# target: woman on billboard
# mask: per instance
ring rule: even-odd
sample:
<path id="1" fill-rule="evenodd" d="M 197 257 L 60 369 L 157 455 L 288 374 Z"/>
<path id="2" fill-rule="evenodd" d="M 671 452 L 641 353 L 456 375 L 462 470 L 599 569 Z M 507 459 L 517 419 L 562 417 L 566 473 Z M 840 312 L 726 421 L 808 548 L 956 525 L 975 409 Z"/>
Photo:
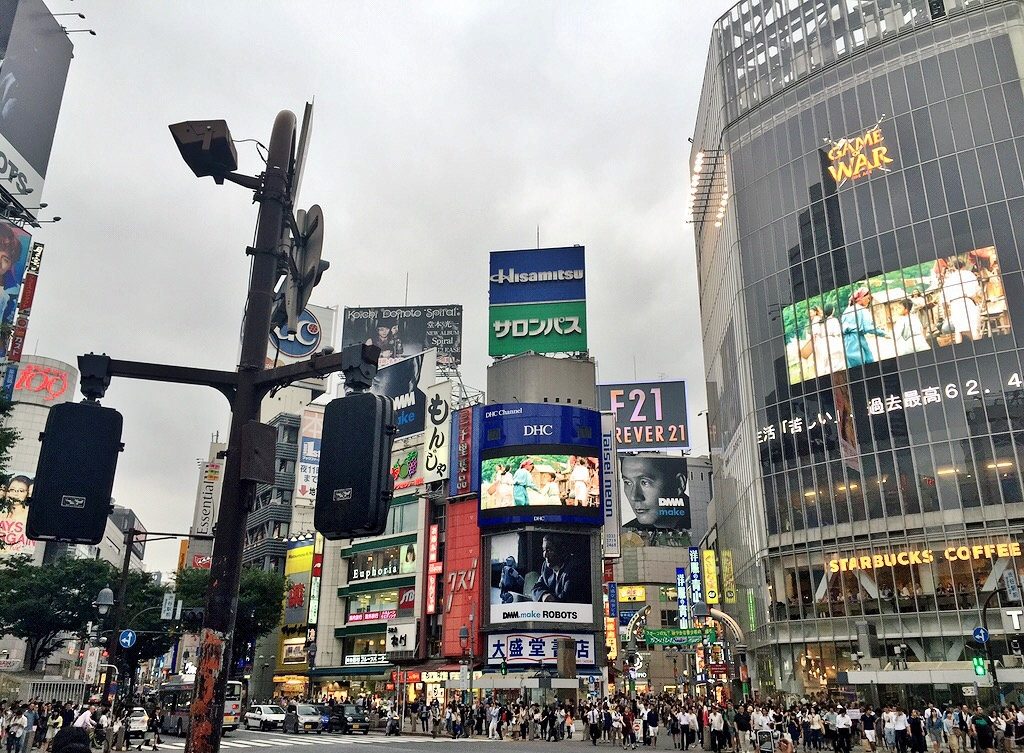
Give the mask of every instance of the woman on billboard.
<path id="1" fill-rule="evenodd" d="M 854 367 L 876 362 L 877 358 L 868 341 L 867 334 L 889 338 L 885 330 L 876 327 L 871 311 L 872 295 L 867 287 L 860 287 L 852 294 L 849 305 L 843 313 L 841 319 L 847 367 Z"/>

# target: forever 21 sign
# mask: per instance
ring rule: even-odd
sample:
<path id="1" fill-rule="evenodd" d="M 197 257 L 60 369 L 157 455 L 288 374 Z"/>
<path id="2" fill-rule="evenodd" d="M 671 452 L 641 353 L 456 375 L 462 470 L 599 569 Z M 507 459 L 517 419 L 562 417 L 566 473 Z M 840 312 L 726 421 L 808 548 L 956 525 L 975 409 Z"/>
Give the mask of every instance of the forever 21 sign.
<path id="1" fill-rule="evenodd" d="M 688 416 L 686 398 L 686 384 L 681 380 L 660 382 L 615 384 L 597 386 L 600 410 L 614 413 L 617 448 L 619 452 L 633 452 L 643 450 L 689 449 L 691 445 L 688 428 Z"/>

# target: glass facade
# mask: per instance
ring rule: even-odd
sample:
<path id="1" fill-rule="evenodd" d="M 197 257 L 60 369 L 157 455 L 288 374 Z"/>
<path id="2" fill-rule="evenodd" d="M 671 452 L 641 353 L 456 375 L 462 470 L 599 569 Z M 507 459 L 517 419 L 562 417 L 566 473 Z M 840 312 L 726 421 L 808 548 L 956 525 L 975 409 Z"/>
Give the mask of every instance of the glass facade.
<path id="1" fill-rule="evenodd" d="M 695 206 L 719 540 L 736 552 L 741 610 L 734 615 L 748 629 L 762 685 L 799 693 L 834 684 L 864 650 L 883 669 L 897 656 L 908 662 L 970 661 L 963 640 L 980 621 L 979 606 L 1006 573 L 1024 569 L 1018 542 L 1024 541 L 1024 359 L 1024 188 L 1024 26 L 1021 2 L 950 2 L 941 16 L 923 0 L 844 2 L 742 2 L 715 27 L 694 147 L 698 194 Z M 1011 653 L 997 617 L 995 655 Z M 714 224 L 704 210 L 722 206 Z"/>

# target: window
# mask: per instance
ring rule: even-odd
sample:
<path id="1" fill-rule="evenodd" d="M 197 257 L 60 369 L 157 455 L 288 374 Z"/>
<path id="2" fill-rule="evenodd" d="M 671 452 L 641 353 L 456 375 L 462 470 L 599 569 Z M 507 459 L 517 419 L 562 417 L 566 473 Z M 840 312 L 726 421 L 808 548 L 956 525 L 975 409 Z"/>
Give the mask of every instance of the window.
<path id="1" fill-rule="evenodd" d="M 398 545 L 357 553 L 350 558 L 349 581 L 356 581 L 371 578 L 392 576 L 400 574 L 414 574 L 416 570 L 417 552 L 415 543 Z"/>
<path id="2" fill-rule="evenodd" d="M 398 589 L 387 589 L 378 591 L 352 595 L 348 598 L 349 620 L 354 621 L 385 619 L 393 618 L 398 605 Z M 361 619 L 354 619 L 357 615 Z"/>
<path id="3" fill-rule="evenodd" d="M 295 460 L 280 458 L 278 461 L 278 473 L 294 473 L 295 465 Z"/>

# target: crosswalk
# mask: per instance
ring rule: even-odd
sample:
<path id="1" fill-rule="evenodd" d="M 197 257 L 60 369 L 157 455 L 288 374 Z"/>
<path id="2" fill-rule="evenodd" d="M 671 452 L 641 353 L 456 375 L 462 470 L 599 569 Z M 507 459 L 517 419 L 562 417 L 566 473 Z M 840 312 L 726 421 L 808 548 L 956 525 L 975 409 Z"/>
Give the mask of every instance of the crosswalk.
<path id="1" fill-rule="evenodd" d="M 280 733 L 270 733 L 264 732 L 255 737 L 243 737 L 231 734 L 222 738 L 220 744 L 223 749 L 244 748 L 256 749 L 265 748 L 296 747 L 334 747 L 348 745 L 405 744 L 426 744 L 450 742 L 450 738 L 402 735 L 398 737 L 388 737 L 381 735 L 365 735 L 317 734 L 287 735 Z M 181 739 L 164 737 L 159 750 L 183 751 L 185 747 L 185 741 Z M 477 742 L 486 740 L 486 738 L 471 738 L 462 742 Z"/>

